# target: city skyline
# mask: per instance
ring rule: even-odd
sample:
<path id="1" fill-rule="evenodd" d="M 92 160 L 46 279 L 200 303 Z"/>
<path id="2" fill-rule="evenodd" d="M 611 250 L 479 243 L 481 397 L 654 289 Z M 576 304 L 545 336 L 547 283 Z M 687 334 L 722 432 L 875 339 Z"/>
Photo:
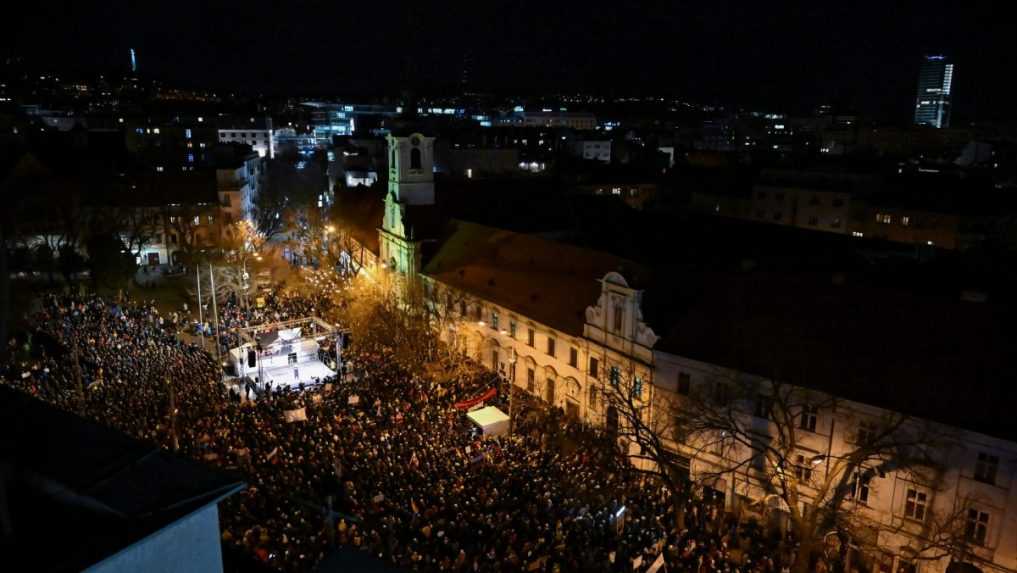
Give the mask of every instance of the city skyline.
<path id="1" fill-rule="evenodd" d="M 549 7 L 497 4 L 460 11 L 429 10 L 416 4 L 399 5 L 390 14 L 371 6 L 311 6 L 294 13 L 258 1 L 242 5 L 219 5 L 194 19 L 188 9 L 167 5 L 132 8 L 114 2 L 100 10 L 69 4 L 48 4 L 26 13 L 7 54 L 23 57 L 28 64 L 87 72 L 129 67 L 128 51 L 135 48 L 141 72 L 185 85 L 271 94 L 393 94 L 406 90 L 455 93 L 460 90 L 505 93 L 671 94 L 699 102 L 769 108 L 795 113 L 827 103 L 884 121 L 909 121 L 921 56 L 930 53 L 946 53 L 961 71 L 954 80 L 954 118 L 962 122 L 1014 118 L 1002 95 L 1012 90 L 1013 78 L 997 72 L 1013 65 L 1004 19 L 975 4 L 960 12 L 947 4 L 904 5 L 894 14 L 881 13 L 873 7 L 814 7 L 804 10 L 736 6 L 726 1 L 705 6 L 666 6 L 650 12 L 613 8 L 593 10 L 574 3 Z"/>

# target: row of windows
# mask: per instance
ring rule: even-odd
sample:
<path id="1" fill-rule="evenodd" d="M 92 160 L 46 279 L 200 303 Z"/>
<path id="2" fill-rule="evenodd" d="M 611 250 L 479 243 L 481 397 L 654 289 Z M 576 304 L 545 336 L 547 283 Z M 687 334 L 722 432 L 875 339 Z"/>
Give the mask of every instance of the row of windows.
<path id="1" fill-rule="evenodd" d="M 501 317 L 498 311 L 492 310 L 489 316 L 490 320 L 489 327 L 514 339 L 517 339 L 518 325 L 515 319 L 510 317 L 507 330 L 501 330 Z M 624 308 L 621 304 L 616 304 L 613 309 L 613 326 L 616 331 L 622 330 Z M 641 376 L 635 375 L 630 391 L 634 397 L 641 398 L 643 394 L 644 383 Z M 557 339 L 549 334 L 546 339 L 545 353 L 549 356 L 557 357 Z M 588 373 L 591 378 L 598 379 L 600 367 L 598 358 L 591 356 L 588 363 Z M 569 346 L 568 363 L 572 368 L 579 368 L 579 349 L 573 346 Z M 617 388 L 621 381 L 621 369 L 617 366 L 611 366 L 609 372 L 609 382 Z M 526 327 L 526 345 L 535 348 L 536 332 L 533 327 Z M 483 325 L 484 312 L 481 305 L 473 306 L 473 318 Z M 467 305 L 466 301 L 459 301 L 459 313 L 462 317 L 467 315 Z M 448 294 L 447 302 L 451 302 L 451 294 Z"/>
<path id="2" fill-rule="evenodd" d="M 168 219 L 170 224 L 174 224 L 182 221 L 182 218 L 178 216 L 169 216 Z M 195 215 L 192 221 L 193 225 L 201 225 L 201 219 L 199 215 Z M 212 225 L 214 222 L 214 215 L 206 215 L 207 225 Z"/>
<path id="3" fill-rule="evenodd" d="M 818 206 L 822 205 L 822 200 L 819 195 L 812 195 L 809 201 L 809 205 L 814 206 Z M 831 205 L 836 208 L 843 207 L 845 203 L 843 198 L 836 197 L 831 201 Z M 785 192 L 775 192 L 772 197 L 778 201 L 783 201 L 785 197 Z M 760 191 L 756 193 L 757 199 L 763 200 L 768 197 L 768 193 L 764 191 Z"/>
<path id="4" fill-rule="evenodd" d="M 251 143 L 256 143 L 269 144 L 269 138 L 267 134 L 260 135 L 252 133 L 250 136 L 251 140 Z M 223 139 L 242 139 L 246 140 L 249 136 L 245 133 L 236 134 L 232 133 L 223 133 Z"/>
<path id="5" fill-rule="evenodd" d="M 879 212 L 881 213 L 876 213 L 875 217 L 877 223 L 886 224 L 892 224 L 896 221 L 894 215 L 887 213 L 883 213 Z M 911 218 L 906 215 L 901 216 L 899 221 L 902 226 L 911 226 Z"/>
<path id="6" fill-rule="evenodd" d="M 830 227 L 835 228 L 841 228 L 841 218 L 835 216 L 830 223 Z M 813 226 L 819 226 L 819 218 L 814 215 L 809 217 L 808 221 L 808 225 Z"/>

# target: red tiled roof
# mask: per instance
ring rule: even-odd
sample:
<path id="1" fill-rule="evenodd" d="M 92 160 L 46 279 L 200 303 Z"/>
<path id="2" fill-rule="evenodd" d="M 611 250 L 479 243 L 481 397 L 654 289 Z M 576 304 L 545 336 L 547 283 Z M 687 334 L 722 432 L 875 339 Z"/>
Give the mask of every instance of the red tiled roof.
<path id="1" fill-rule="evenodd" d="M 629 281 L 638 280 L 645 272 L 635 263 L 609 254 L 576 247 L 530 235 L 526 235 L 456 220 L 449 223 L 440 245 L 423 270 L 424 274 L 472 295 L 495 303 L 564 333 L 578 336 L 582 334 L 586 307 L 597 302 L 601 289 L 598 280 L 610 271 L 620 271 Z"/>

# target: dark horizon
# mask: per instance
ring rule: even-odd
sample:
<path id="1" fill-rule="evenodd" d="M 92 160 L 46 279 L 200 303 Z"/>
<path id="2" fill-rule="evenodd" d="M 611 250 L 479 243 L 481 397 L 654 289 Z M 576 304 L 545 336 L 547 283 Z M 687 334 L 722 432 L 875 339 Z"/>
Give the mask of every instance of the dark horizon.
<path id="1" fill-rule="evenodd" d="M 498 1 L 459 9 L 407 3 L 390 6 L 305 3 L 297 6 L 255 0 L 241 4 L 132 6 L 124 2 L 104 3 L 101 9 L 68 2 L 46 3 L 27 10 L 6 51 L 42 68 L 86 74 L 127 66 L 129 48 L 137 49 L 139 72 L 182 85 L 273 95 L 318 94 L 397 94 L 408 88 L 423 93 L 454 93 L 460 89 L 464 60 L 470 59 L 470 91 L 512 94 L 587 93 L 610 96 L 668 94 L 694 101 L 798 113 L 827 103 L 883 121 L 908 121 L 921 57 L 927 53 L 945 53 L 955 62 L 954 123 L 1017 118 L 1008 97 L 1017 81 L 1008 71 L 1017 68 L 1010 18 L 988 2 L 958 5 L 946 2 L 898 3 L 891 8 L 876 4 L 792 7 L 791 3 L 744 6 L 723 0 L 707 4 L 603 7 L 569 1 L 554 6 Z"/>

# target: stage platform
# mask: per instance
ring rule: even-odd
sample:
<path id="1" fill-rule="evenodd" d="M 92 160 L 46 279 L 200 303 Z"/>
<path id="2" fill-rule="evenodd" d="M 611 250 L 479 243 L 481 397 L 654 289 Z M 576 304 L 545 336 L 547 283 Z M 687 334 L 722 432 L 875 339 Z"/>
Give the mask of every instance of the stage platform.
<path id="1" fill-rule="evenodd" d="M 310 360 L 294 364 L 263 369 L 264 380 L 262 382 L 272 381 L 273 387 L 286 386 L 295 386 L 302 382 L 306 385 L 315 384 L 315 378 L 323 382 L 327 377 L 335 375 L 335 371 L 331 369 L 319 360 Z"/>

